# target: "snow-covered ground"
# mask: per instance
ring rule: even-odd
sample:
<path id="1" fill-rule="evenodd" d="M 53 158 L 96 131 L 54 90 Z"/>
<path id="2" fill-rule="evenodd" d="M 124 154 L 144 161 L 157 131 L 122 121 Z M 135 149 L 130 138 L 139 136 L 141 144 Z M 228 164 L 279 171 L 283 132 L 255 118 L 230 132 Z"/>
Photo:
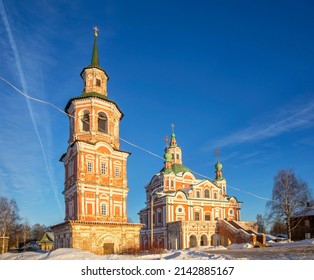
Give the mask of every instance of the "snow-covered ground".
<path id="1" fill-rule="evenodd" d="M 308 239 L 297 242 L 281 242 L 277 243 L 273 242 L 269 242 L 267 248 L 253 248 L 253 246 L 249 244 L 233 244 L 226 248 L 224 247 L 219 247 L 207 246 L 182 250 L 171 250 L 165 251 L 161 254 L 133 255 L 98 255 L 77 249 L 59 249 L 49 252 L 40 251 L 36 252 L 8 253 L 0 255 L 0 260 L 161 260 L 243 260 L 270 260 L 274 259 L 281 260 L 314 260 L 314 239 Z"/>
<path id="2" fill-rule="evenodd" d="M 314 255 L 314 238 L 298 242 L 270 243 L 264 248 L 254 248 L 249 244 L 232 244 L 228 248 L 207 246 L 182 250 L 171 250 L 165 251 L 161 254 L 129 255 L 96 255 L 89 252 L 76 249 L 59 249 L 49 252 L 40 251 L 36 252 L 10 253 L 0 255 L 0 274 L 3 279 L 24 279 L 41 280 L 45 277 L 49 279 L 106 279 L 119 280 L 162 279 L 183 278 L 191 280 L 203 278 L 240 280 L 265 279 L 298 279 L 302 275 L 308 276 L 312 274 Z M 38 260 L 50 260 L 48 261 L 36 261 Z"/>

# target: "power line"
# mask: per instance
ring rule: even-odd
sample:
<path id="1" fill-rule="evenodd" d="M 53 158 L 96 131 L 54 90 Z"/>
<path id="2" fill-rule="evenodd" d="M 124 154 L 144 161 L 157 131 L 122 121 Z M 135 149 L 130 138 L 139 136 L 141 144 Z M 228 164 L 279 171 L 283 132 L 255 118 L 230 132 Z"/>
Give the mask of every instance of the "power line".
<path id="1" fill-rule="evenodd" d="M 76 117 L 67 113 L 66 112 L 55 105 L 47 101 L 41 100 L 30 96 L 26 94 L 20 90 L 7 80 L 0 76 L 1 81 L 2 80 L 14 89 L 19 93 L 25 97 L 30 99 L 31 100 L 51 106 L 55 109 L 69 117 L 76 119 Z M 152 152 L 147 149 L 130 142 L 130 141 L 124 139 L 120 137 L 120 140 L 151 155 L 160 159 L 164 160 L 164 158 Z M 271 199 L 264 197 L 261 196 L 232 186 L 228 185 L 228 188 L 230 188 L 247 194 L 263 200 L 272 201 Z M 192 173 L 193 173 L 209 180 L 212 181 L 214 180 L 210 178 L 209 177 L 194 171 L 190 169 Z M 82 122 L 84 122 L 89 125 L 89 122 L 85 121 L 86 120 L 81 119 Z"/>

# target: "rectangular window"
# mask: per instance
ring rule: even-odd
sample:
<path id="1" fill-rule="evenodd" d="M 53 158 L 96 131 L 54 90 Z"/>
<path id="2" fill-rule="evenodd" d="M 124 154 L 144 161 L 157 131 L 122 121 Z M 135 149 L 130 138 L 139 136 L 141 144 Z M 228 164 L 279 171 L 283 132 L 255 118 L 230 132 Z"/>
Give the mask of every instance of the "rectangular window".
<path id="1" fill-rule="evenodd" d="M 200 213 L 199 212 L 195 212 L 195 221 L 199 221 L 200 219 Z"/>
<path id="2" fill-rule="evenodd" d="M 205 216 L 205 221 L 210 221 L 210 216 L 211 215 L 207 214 Z"/>
<path id="3" fill-rule="evenodd" d="M 88 172 L 92 172 L 93 170 L 93 162 L 88 161 L 87 164 L 87 170 Z"/>
<path id="4" fill-rule="evenodd" d="M 105 203 L 102 203 L 101 206 L 101 212 L 102 216 L 106 216 L 107 214 L 107 207 Z"/>
<path id="5" fill-rule="evenodd" d="M 100 87 L 101 86 L 101 82 L 100 79 L 96 79 L 96 86 Z"/>
<path id="6" fill-rule="evenodd" d="M 157 214 L 157 223 L 160 224 L 162 223 L 162 214 L 163 213 L 159 212 Z"/>
<path id="7" fill-rule="evenodd" d="M 102 161 L 101 166 L 101 174 L 104 175 L 107 173 L 107 167 L 106 163 L 103 163 Z"/>

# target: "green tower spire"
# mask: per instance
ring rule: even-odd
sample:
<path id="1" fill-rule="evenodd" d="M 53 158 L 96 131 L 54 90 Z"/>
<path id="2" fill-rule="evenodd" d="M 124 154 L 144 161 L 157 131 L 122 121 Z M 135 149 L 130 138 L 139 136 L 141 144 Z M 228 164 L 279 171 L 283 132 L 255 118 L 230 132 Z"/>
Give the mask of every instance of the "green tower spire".
<path id="1" fill-rule="evenodd" d="M 92 57 L 91 62 L 91 66 L 95 66 L 100 67 L 99 63 L 98 50 L 97 40 L 98 34 L 99 29 L 96 26 L 92 29 L 94 29 L 94 43 Z"/>

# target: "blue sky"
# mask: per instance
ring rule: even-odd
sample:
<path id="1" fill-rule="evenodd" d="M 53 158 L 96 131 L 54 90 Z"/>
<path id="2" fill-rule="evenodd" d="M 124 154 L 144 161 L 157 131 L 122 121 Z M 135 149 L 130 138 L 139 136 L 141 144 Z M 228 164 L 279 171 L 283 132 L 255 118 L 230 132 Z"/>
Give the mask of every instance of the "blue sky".
<path id="1" fill-rule="evenodd" d="M 314 5 L 313 1 L 98 1 L 0 0 L 0 77 L 9 81 L 20 90 L 35 98 L 49 102 L 62 110 L 70 98 L 81 93 L 83 84 L 79 75 L 82 69 L 90 63 L 93 40 L 93 26 L 97 25 L 100 30 L 98 40 L 100 63 L 110 77 L 108 87 L 109 97 L 117 102 L 125 115 L 121 123 L 120 137 L 162 157 L 165 145 L 163 138 L 171 133 L 171 122 L 175 124 L 178 145 L 182 148 L 184 164 L 197 173 L 214 178 L 215 149 L 219 148 L 224 175 L 228 184 L 228 194 L 236 196 L 242 203 L 242 220 L 255 220 L 256 215 L 265 213 L 266 198 L 271 198 L 274 177 L 281 168 L 291 168 L 313 188 L 314 184 Z M 28 219 L 31 224 L 38 223 L 49 225 L 62 222 L 64 218 L 64 201 L 62 195 L 65 169 L 59 159 L 66 150 L 69 135 L 68 118 L 52 106 L 28 99 L 0 79 L 1 106 L 0 115 L 0 194 L 17 200 L 21 216 Z M 161 159 L 122 141 L 121 149 L 132 153 L 128 161 L 128 180 L 129 184 L 128 211 L 133 222 L 138 222 L 138 211 L 144 207 L 145 196 L 144 185 L 164 166 Z"/>

